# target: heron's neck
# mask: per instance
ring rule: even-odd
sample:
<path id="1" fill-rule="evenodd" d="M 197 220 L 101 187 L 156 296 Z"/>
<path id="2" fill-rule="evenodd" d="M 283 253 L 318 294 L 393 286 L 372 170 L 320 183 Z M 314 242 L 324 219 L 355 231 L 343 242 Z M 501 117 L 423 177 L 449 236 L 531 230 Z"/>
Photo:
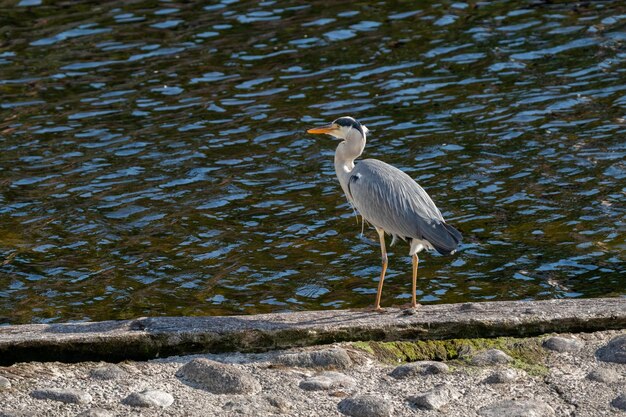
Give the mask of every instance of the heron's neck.
<path id="1" fill-rule="evenodd" d="M 348 135 L 345 140 L 338 144 L 335 154 L 335 168 L 337 176 L 344 191 L 345 195 L 349 195 L 347 187 L 350 173 L 355 167 L 354 160 L 362 154 L 366 143 L 366 138 L 360 134 L 357 130 L 352 130 Z"/>

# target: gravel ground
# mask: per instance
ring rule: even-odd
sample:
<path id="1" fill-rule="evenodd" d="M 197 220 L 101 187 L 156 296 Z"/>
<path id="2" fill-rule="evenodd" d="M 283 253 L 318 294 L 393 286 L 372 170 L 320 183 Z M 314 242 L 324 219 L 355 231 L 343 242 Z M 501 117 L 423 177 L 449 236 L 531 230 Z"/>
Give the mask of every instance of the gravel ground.
<path id="1" fill-rule="evenodd" d="M 416 362 L 409 365 L 383 363 L 350 343 L 257 354 L 195 355 L 172 357 L 144 362 L 128 361 L 117 364 L 85 362 L 75 364 L 30 362 L 0 368 L 0 416 L 271 416 L 443 416 L 459 417 L 524 416 L 611 416 L 626 413 L 626 335 L 618 331 L 541 336 L 543 362 L 533 371 L 524 370 L 515 359 L 495 349 L 468 353 L 468 358 L 444 363 Z"/>

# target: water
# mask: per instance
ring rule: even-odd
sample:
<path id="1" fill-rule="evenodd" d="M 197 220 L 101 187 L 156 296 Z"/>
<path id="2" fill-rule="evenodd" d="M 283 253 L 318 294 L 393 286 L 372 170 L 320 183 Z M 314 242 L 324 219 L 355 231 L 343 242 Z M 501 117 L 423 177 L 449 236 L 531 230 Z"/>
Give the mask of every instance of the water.
<path id="1" fill-rule="evenodd" d="M 274 311 L 363 307 L 373 304 L 380 263 L 375 233 L 368 229 L 364 238 L 333 174 L 334 140 L 304 134 L 306 128 L 352 114 L 372 130 L 364 156 L 382 159 L 404 169 L 427 189 L 448 220 L 464 232 L 465 242 L 456 256 L 422 255 L 418 281 L 418 300 L 423 303 L 625 295 L 624 226 L 626 91 L 626 7 L 622 1 L 566 2 L 376 2 L 235 2 L 192 4 L 168 2 L 57 3 L 23 0 L 1 3 L 0 88 L 0 322 L 15 323 L 115 319 L 149 315 L 245 314 Z M 406 244 L 392 247 L 382 305 L 403 304 L 410 300 L 410 261 Z"/>

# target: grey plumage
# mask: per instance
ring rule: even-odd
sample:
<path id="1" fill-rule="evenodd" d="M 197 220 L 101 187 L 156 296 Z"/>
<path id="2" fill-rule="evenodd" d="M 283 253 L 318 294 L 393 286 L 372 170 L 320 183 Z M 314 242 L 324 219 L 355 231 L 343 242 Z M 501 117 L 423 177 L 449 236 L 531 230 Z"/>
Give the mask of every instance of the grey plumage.
<path id="1" fill-rule="evenodd" d="M 374 159 L 368 159 L 358 162 L 352 171 L 349 180 L 349 198 L 363 218 L 373 225 L 398 238 L 405 240 L 417 239 L 429 242 L 440 254 L 449 254 L 456 250 L 461 240 L 461 234 L 454 228 L 446 224 L 442 215 L 430 197 L 422 187 L 404 172 L 384 162 Z"/>
<path id="2" fill-rule="evenodd" d="M 412 294 L 411 306 L 416 307 L 416 281 L 419 258 L 417 254 L 424 249 L 434 249 L 443 254 L 453 254 L 461 242 L 461 233 L 446 223 L 441 213 L 425 190 L 404 172 L 384 162 L 373 159 L 366 159 L 355 164 L 355 160 L 362 154 L 366 143 L 367 128 L 352 117 L 341 117 L 329 125 L 310 129 L 306 132 L 314 134 L 327 134 L 341 140 L 336 150 L 334 164 L 339 182 L 348 200 L 365 220 L 376 228 L 380 240 L 382 260 L 382 269 L 378 287 L 375 309 L 379 311 L 383 284 L 388 262 L 384 234 L 392 234 L 394 242 L 397 238 L 409 241 L 413 267 Z"/>

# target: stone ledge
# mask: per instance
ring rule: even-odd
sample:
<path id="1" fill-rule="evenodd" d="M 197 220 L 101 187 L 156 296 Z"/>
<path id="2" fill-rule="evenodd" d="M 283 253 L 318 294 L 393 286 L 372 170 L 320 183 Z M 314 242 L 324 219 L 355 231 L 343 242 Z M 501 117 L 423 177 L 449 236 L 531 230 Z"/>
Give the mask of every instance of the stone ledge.
<path id="1" fill-rule="evenodd" d="M 626 328 L 626 298 L 602 298 L 598 299 L 568 299 L 537 301 L 513 301 L 431 305 L 423 306 L 413 314 L 397 308 L 389 308 L 384 313 L 362 310 L 309 311 L 241 316 L 191 317 L 154 317 L 131 320 L 56 324 L 37 324 L 0 326 L 0 365 L 9 365 L 17 362 L 44 361 L 79 362 L 89 360 L 121 361 L 129 359 L 142 360 L 159 357 L 196 353 L 251 352 L 352 341 L 379 341 L 424 340 L 460 338 L 484 338 L 504 336 L 526 337 L 553 332 L 590 332 Z"/>

